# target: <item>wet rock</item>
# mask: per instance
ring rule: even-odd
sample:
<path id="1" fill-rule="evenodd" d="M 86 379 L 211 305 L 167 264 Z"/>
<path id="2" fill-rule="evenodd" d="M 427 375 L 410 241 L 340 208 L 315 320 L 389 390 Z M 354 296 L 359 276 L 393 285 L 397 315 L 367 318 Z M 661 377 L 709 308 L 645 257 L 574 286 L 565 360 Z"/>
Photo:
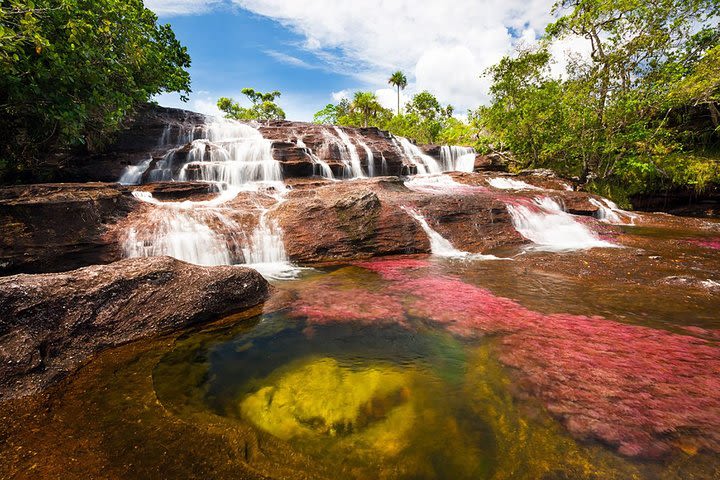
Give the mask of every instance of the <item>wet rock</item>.
<path id="1" fill-rule="evenodd" d="M 10 276 L 0 279 L 0 400 L 26 395 L 43 389 L 79 367 L 99 351 L 135 340 L 160 335 L 255 306 L 267 297 L 270 287 L 260 274 L 253 270 L 239 267 L 203 267 L 191 265 L 168 257 L 156 257 L 125 260 L 104 266 L 92 266 L 65 273 Z"/>
<path id="2" fill-rule="evenodd" d="M 475 159 L 474 166 L 474 171 L 483 171 L 506 172 L 508 171 L 508 158 L 504 155 L 497 153 L 491 153 L 489 154 L 478 154 Z"/>
<path id="3" fill-rule="evenodd" d="M 117 244 L 106 235 L 110 226 L 126 216 L 133 208 L 135 203 L 115 184 L 90 183 L 86 184 L 49 184 L 3 187 L 0 191 L 0 231 L 4 232 L 0 239 L 0 274 L 8 274 L 21 272 L 60 271 L 96 263 L 107 263 L 121 258 L 121 253 Z"/>
<path id="4" fill-rule="evenodd" d="M 502 245 L 517 245 L 525 242 L 514 228 L 504 203 L 496 198 L 493 192 L 470 188 L 431 193 L 410 190 L 398 179 L 387 177 L 332 183 L 307 189 L 297 186 L 274 213 L 283 230 L 286 250 L 292 260 L 301 263 L 323 262 L 392 254 L 425 253 L 430 252 L 430 241 L 418 223 L 403 207 L 413 208 L 427 219 L 428 223 L 457 248 L 476 253 Z"/>
<path id="5" fill-rule="evenodd" d="M 140 185 L 123 187 L 123 191 L 129 192 L 136 191 L 143 191 L 152 193 L 153 197 L 162 201 L 173 201 L 190 199 L 194 201 L 201 200 L 205 195 L 209 198 L 218 193 L 216 186 L 205 182 L 157 182 Z"/>

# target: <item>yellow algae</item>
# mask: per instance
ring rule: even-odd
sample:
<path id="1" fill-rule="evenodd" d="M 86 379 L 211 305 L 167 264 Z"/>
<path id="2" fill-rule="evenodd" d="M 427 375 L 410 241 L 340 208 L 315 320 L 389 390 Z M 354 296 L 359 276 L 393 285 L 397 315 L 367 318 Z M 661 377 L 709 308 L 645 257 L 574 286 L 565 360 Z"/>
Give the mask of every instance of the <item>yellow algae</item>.
<path id="1" fill-rule="evenodd" d="M 541 409 L 533 412 L 524 412 L 512 395 L 509 386 L 510 382 L 500 364 L 493 358 L 490 346 L 485 345 L 475 349 L 470 358 L 465 388 L 475 414 L 483 418 L 492 428 L 497 450 L 496 463 L 491 480 L 518 479 L 536 479 L 556 475 L 566 478 L 577 478 L 630 479 L 641 478 L 640 472 L 634 467 L 601 447 L 586 446 L 579 444 L 563 431 L 562 427 Z"/>
<path id="2" fill-rule="evenodd" d="M 392 409 L 408 401 L 405 385 L 408 381 L 407 375 L 396 368 L 384 365 L 377 365 L 356 369 L 342 366 L 333 358 L 320 358 L 294 365 L 274 375 L 268 381 L 269 385 L 261 388 L 256 392 L 247 396 L 241 401 L 240 408 L 242 416 L 264 430 L 282 439 L 288 439 L 300 435 L 314 435 L 321 434 L 333 436 L 348 434 L 374 421 L 390 421 L 393 416 L 386 418 Z"/>

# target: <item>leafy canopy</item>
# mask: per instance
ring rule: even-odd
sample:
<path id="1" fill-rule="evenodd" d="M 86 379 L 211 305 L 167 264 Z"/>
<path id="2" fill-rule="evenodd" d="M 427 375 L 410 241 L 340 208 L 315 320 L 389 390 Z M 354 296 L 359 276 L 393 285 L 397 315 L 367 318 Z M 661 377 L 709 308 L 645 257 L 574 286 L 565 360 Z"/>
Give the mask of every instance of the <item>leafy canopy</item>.
<path id="1" fill-rule="evenodd" d="M 247 121 L 255 120 L 260 121 L 282 120 L 285 119 L 285 112 L 274 102 L 282 94 L 278 91 L 263 93 L 250 88 L 243 88 L 241 92 L 251 101 L 252 106 L 248 108 L 242 106 L 230 98 L 222 97 L 218 100 L 217 105 L 220 110 L 224 112 L 226 117 L 238 120 Z"/>
<path id="2" fill-rule="evenodd" d="M 148 101 L 154 95 L 164 92 L 179 91 L 185 97 L 190 91 L 190 58 L 185 47 L 179 43 L 169 25 L 158 25 L 156 16 L 138 0 L 4 0 L 0 6 L 0 125 L 3 135 L 0 141 L 0 176 L 9 181 L 40 175 L 40 159 L 60 148 L 80 146 L 92 150 L 99 149 L 137 104 Z"/>

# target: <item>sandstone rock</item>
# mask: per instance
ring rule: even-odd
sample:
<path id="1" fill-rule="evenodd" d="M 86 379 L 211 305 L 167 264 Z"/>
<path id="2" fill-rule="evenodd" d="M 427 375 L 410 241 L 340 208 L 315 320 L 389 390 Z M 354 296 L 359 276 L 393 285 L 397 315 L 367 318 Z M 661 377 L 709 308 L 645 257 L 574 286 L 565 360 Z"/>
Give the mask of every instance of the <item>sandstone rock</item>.
<path id="1" fill-rule="evenodd" d="M 21 396 L 41 390 L 74 370 L 96 353 L 106 348 L 173 331 L 255 306 L 267 297 L 271 287 L 255 270 L 239 267 L 199 267 L 166 257 L 125 260 L 104 266 L 93 266 L 58 274 L 19 275 L 0 278 L 0 400 Z"/>
<path id="2" fill-rule="evenodd" d="M 95 263 L 106 263 L 120 258 L 120 252 L 116 243 L 105 235 L 109 226 L 125 216 L 134 206 L 134 202 L 120 190 L 116 184 L 89 183 L 85 184 L 48 184 L 4 187 L 0 189 L 0 231 L 4 232 L 0 239 L 0 274 L 23 272 L 53 271 L 66 270 Z"/>
<path id="3" fill-rule="evenodd" d="M 295 188 L 274 213 L 283 230 L 286 250 L 292 261 L 300 263 L 326 262 L 392 254 L 425 253 L 430 252 L 430 243 L 426 234 L 417 222 L 402 207 L 412 208 L 425 217 L 431 227 L 449 240 L 457 248 L 474 253 L 481 252 L 500 246 L 521 244 L 525 242 L 514 228 L 504 203 L 489 189 L 462 189 L 458 191 L 428 193 L 409 190 L 398 178 L 380 177 L 349 182 L 325 183 L 304 188 L 299 180 L 294 183 Z"/>

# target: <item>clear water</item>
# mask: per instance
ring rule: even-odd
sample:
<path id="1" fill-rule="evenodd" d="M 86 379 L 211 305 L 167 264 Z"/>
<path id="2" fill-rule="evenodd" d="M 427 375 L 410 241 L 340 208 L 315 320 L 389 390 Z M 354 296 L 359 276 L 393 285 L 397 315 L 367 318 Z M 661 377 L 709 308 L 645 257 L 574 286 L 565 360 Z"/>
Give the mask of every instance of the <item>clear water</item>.
<path id="1" fill-rule="evenodd" d="M 714 441 L 720 349 L 718 341 L 720 299 L 712 289 L 678 287 L 661 282 L 670 269 L 661 266 L 636 274 L 633 289 L 618 283 L 617 269 L 631 268 L 624 260 L 612 264 L 610 255 L 617 248 L 565 253 L 528 252 L 511 261 L 477 261 L 465 258 L 399 257 L 305 270 L 296 279 L 276 281 L 272 299 L 251 318 L 232 318 L 175 339 L 136 344 L 106 353 L 62 386 L 49 404 L 4 412 L 0 438 L 12 439 L 1 448 L 0 477 L 231 478 L 308 478 L 559 479 L 575 478 L 716 479 L 720 461 Z M 681 244 L 686 258 L 713 260 L 705 247 Z M 626 227 L 629 235 L 655 243 L 662 233 Z M 577 274 L 584 262 L 605 266 L 592 275 Z M 658 252 L 670 258 L 672 248 Z M 688 236 L 675 231 L 672 238 Z"/>

